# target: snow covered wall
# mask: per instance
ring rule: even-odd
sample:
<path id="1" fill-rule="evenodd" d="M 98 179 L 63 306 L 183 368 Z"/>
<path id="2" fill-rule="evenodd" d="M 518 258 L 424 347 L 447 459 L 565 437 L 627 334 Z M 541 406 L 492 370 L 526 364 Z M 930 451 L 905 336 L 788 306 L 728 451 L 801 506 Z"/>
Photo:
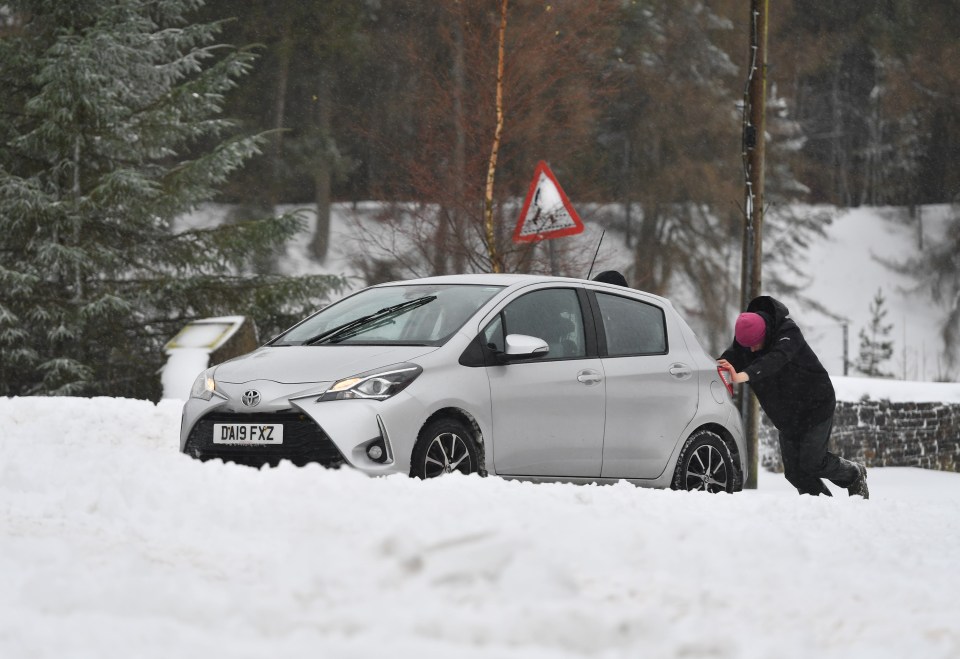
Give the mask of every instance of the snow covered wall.
<path id="1" fill-rule="evenodd" d="M 845 458 L 861 462 L 870 467 L 906 466 L 960 472 L 960 404 L 903 402 L 866 400 L 854 402 L 838 401 L 831 442 L 834 450 Z M 776 432 L 764 414 L 762 432 L 764 467 L 782 471 Z"/>
<path id="2" fill-rule="evenodd" d="M 869 467 L 905 466 L 960 472 L 960 383 L 911 383 L 901 381 L 834 377 L 833 381 L 839 395 L 831 442 L 833 449 L 845 458 L 865 463 Z M 782 470 L 776 431 L 766 416 L 761 415 L 762 466 L 778 471 Z"/>

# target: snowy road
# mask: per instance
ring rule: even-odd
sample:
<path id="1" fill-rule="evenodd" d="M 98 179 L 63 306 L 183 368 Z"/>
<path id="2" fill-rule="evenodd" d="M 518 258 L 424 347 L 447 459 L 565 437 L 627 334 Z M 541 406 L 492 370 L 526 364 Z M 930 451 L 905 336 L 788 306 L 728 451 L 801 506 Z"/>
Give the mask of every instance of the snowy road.
<path id="1" fill-rule="evenodd" d="M 626 485 L 606 487 L 536 485 L 460 476 L 425 482 L 285 466 L 262 472 L 232 465 L 195 462 L 176 453 L 180 404 L 110 399 L 0 399 L 0 656 L 5 658 L 340 657 L 557 657 L 944 658 L 960 656 L 960 474 L 901 469 L 871 471 L 872 499 L 797 497 L 778 474 L 761 474 L 761 489 L 732 496 L 645 490 Z"/>

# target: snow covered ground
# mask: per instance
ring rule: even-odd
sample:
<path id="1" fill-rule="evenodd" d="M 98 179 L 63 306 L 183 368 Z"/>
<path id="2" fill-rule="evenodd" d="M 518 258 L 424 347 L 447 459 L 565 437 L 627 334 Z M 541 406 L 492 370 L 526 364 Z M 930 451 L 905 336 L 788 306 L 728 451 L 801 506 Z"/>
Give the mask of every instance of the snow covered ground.
<path id="1" fill-rule="evenodd" d="M 540 659 L 549 657 L 946 658 L 960 657 L 960 474 L 904 469 L 872 469 L 869 502 L 835 490 L 835 498 L 797 497 L 780 475 L 763 473 L 758 491 L 714 496 L 613 486 L 534 485 L 457 475 L 423 483 L 402 477 L 371 479 L 349 470 L 281 467 L 262 471 L 217 462 L 197 463 L 177 453 L 180 404 L 110 399 L 0 399 L 0 657 L 9 658 L 331 657 L 464 657 Z"/>

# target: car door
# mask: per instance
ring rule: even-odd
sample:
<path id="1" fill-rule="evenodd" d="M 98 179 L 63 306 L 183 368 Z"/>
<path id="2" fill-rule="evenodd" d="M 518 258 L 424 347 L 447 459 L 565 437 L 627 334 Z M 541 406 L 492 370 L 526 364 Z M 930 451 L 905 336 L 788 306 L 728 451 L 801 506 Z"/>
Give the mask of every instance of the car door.
<path id="1" fill-rule="evenodd" d="M 606 416 L 602 477 L 652 479 L 662 473 L 672 452 L 697 410 L 699 389 L 697 374 L 671 310 L 651 299 L 645 300 L 596 291 L 593 309 L 603 325 L 598 334 L 606 385 Z"/>
<path id="2" fill-rule="evenodd" d="M 491 396 L 495 471 L 501 475 L 560 477 L 599 477 L 601 468 L 604 415 L 604 385 L 600 361 L 595 355 L 595 341 L 592 329 L 585 326 L 583 308 L 587 303 L 584 291 L 573 288 L 546 288 L 529 292 L 509 302 L 483 330 L 485 344 L 503 353 L 505 336 L 512 333 L 535 336 L 546 341 L 551 349 L 546 356 L 487 367 Z"/>

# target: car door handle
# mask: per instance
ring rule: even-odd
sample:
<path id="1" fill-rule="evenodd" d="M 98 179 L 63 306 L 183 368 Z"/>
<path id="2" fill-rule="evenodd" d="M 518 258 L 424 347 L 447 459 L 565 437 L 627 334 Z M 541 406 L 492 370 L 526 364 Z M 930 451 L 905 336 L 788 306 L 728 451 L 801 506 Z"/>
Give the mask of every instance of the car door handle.
<path id="1" fill-rule="evenodd" d="M 592 370 L 583 370 L 578 373 L 577 378 L 578 381 L 589 386 L 598 383 L 602 381 L 602 377 L 599 372 Z"/>
<path id="2" fill-rule="evenodd" d="M 692 369 L 688 366 L 681 363 L 675 363 L 670 366 L 669 371 L 670 375 L 678 379 L 686 379 L 692 375 Z"/>

